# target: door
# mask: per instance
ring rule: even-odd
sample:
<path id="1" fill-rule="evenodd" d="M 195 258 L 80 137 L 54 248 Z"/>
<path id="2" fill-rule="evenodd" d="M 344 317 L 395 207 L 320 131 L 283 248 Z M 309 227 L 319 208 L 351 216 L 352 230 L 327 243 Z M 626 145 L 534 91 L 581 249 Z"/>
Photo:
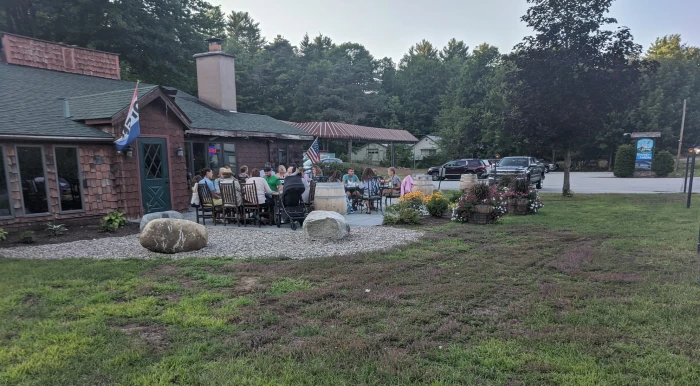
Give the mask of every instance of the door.
<path id="1" fill-rule="evenodd" d="M 140 176 L 141 180 L 142 199 L 144 214 L 169 210 L 171 209 L 171 202 L 169 181 L 168 160 L 167 144 L 165 139 L 157 138 L 138 138 L 139 146 Z"/>

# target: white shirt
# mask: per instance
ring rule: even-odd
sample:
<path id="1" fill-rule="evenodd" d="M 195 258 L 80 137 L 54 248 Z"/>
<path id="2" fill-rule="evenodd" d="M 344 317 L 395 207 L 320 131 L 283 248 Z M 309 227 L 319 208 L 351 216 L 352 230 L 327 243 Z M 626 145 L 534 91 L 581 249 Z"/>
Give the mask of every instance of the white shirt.
<path id="1" fill-rule="evenodd" d="M 273 193 L 265 179 L 261 177 L 251 177 L 246 180 L 246 183 L 250 183 L 255 182 L 255 186 L 257 191 L 258 200 L 258 204 L 263 205 L 265 202 L 265 194 L 271 194 Z"/>

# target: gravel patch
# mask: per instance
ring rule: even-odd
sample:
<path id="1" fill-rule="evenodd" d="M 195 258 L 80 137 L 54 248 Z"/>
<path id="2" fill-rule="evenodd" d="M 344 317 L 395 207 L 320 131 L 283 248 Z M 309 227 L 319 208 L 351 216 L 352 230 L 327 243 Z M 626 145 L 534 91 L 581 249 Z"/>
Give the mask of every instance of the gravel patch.
<path id="1" fill-rule="evenodd" d="M 148 258 L 221 257 L 248 258 L 269 258 L 284 257 L 298 259 L 335 256 L 386 250 L 396 246 L 417 241 L 424 233 L 405 229 L 386 227 L 362 227 L 352 228 L 350 234 L 346 239 L 336 242 L 309 241 L 304 239 L 302 231 L 277 232 L 226 227 L 208 227 L 209 240 L 207 247 L 195 252 L 188 252 L 169 255 L 155 253 L 147 250 L 140 245 L 137 235 L 70 242 L 50 245 L 14 247 L 0 249 L 0 256 L 8 258 L 45 259 L 85 258 L 100 259 Z"/>

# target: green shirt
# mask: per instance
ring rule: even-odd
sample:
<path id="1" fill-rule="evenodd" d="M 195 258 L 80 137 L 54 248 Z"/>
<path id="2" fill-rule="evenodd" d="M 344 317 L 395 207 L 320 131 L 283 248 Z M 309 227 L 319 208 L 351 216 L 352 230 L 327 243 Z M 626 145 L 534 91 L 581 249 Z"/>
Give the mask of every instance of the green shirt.
<path id="1" fill-rule="evenodd" d="M 359 183 L 359 178 L 356 174 L 351 177 L 347 174 L 346 174 L 342 177 L 342 181 L 344 182 L 353 183 Z"/>
<path id="2" fill-rule="evenodd" d="M 269 176 L 271 177 L 265 176 L 263 177 L 268 184 L 270 188 L 273 192 L 276 192 L 280 183 L 280 179 L 275 175 Z"/>

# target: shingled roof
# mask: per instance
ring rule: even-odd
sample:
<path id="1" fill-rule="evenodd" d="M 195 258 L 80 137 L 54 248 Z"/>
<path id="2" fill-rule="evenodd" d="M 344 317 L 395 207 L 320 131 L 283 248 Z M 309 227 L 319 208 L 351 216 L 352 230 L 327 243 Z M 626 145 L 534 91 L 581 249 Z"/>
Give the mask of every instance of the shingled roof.
<path id="1" fill-rule="evenodd" d="M 330 139 L 346 139 L 364 141 L 405 142 L 418 142 L 418 139 L 409 132 L 405 130 L 391 129 L 387 129 L 334 122 L 305 122 L 301 123 L 287 122 L 290 124 L 316 137 Z"/>
<path id="2" fill-rule="evenodd" d="M 0 78 L 2 85 L 0 96 L 0 136 L 27 137 L 65 139 L 75 138 L 105 141 L 114 140 L 112 135 L 78 121 L 94 119 L 109 119 L 127 107 L 133 94 L 135 82 L 124 81 L 0 63 Z M 177 90 L 175 102 L 191 121 L 190 127 L 195 134 L 198 130 L 217 131 L 216 136 L 240 136 L 249 135 L 293 137 L 300 139 L 313 139 L 306 132 L 265 115 L 236 113 L 215 109 L 201 102 L 196 97 Z M 140 83 L 139 88 L 139 99 L 156 90 L 158 86 Z M 68 101 L 70 118 L 64 117 L 64 100 Z"/>

